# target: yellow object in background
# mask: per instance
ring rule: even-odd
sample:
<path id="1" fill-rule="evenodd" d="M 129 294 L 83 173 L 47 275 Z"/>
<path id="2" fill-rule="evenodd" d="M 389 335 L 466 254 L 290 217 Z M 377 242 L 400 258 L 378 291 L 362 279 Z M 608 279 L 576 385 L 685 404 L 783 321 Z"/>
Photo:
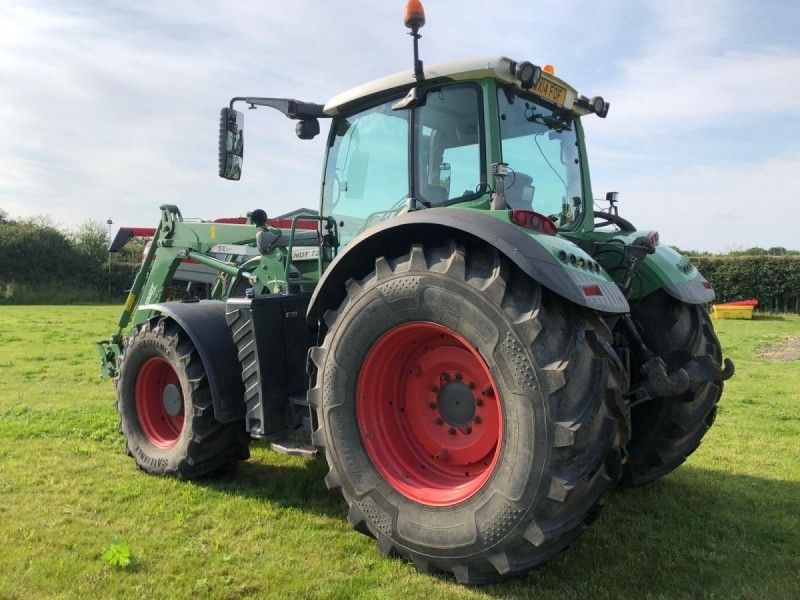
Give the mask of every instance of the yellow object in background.
<path id="1" fill-rule="evenodd" d="M 714 319 L 744 319 L 751 320 L 753 317 L 754 306 L 744 305 L 724 305 L 714 305 L 712 308 Z"/>

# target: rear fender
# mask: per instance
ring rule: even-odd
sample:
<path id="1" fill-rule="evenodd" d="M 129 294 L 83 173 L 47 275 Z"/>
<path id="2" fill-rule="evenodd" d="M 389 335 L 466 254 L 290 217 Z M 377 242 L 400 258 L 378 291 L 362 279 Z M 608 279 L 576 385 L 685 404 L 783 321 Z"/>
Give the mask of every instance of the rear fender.
<path id="1" fill-rule="evenodd" d="M 637 277 L 633 283 L 631 293 L 632 301 L 639 300 L 653 292 L 662 289 L 671 296 L 683 302 L 690 304 L 704 304 L 712 302 L 715 297 L 715 293 L 711 285 L 692 263 L 689 258 L 682 255 L 668 246 L 658 244 L 653 255 L 648 255 L 637 270 Z M 630 245 L 637 237 L 648 235 L 648 231 L 638 231 L 614 236 L 614 239 Z"/>
<path id="2" fill-rule="evenodd" d="M 535 234 L 481 210 L 438 208 L 407 213 L 384 221 L 355 237 L 327 268 L 315 290 L 309 305 L 308 318 L 315 323 L 326 309 L 337 306 L 344 297 L 345 284 L 348 279 L 366 276 L 374 267 L 374 259 L 379 256 L 397 257 L 405 253 L 412 242 L 438 243 L 451 238 L 461 243 L 490 245 L 537 282 L 573 303 L 606 313 L 618 314 L 630 311 L 627 300 L 609 276 L 603 271 L 593 272 L 568 265 L 558 259 L 559 251 L 564 251 L 586 261 L 592 261 L 591 257 L 578 247 L 564 238 Z M 600 292 L 594 295 L 587 295 L 582 288 L 596 285 Z"/>
<path id="3" fill-rule="evenodd" d="M 213 300 L 203 300 L 187 302 L 169 302 L 139 306 L 139 310 L 150 310 L 170 317 L 186 332 L 196 349 L 203 363 L 212 395 L 215 418 L 222 423 L 231 422 L 244 418 L 245 413 L 244 396 L 244 389 L 241 376 L 241 366 L 238 359 L 238 353 L 227 324 L 225 302 Z"/>

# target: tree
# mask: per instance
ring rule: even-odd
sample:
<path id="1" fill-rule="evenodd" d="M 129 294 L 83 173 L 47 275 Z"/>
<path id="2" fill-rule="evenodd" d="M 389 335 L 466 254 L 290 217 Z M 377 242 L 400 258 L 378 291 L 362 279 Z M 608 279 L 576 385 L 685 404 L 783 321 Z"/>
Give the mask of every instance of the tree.
<path id="1" fill-rule="evenodd" d="M 105 264 L 108 257 L 107 248 L 108 241 L 105 226 L 99 222 L 89 220 L 82 223 L 77 230 L 71 237 L 75 248 L 85 259 L 91 261 L 93 265 L 97 265 L 101 266 Z"/>

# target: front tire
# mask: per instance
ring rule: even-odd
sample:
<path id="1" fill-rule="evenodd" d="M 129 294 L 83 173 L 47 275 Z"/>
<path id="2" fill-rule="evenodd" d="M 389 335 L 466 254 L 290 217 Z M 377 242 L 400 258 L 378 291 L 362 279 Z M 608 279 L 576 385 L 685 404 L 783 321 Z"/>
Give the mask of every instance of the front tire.
<path id="1" fill-rule="evenodd" d="M 156 317 L 137 327 L 126 342 L 117 383 L 117 408 L 120 419 L 120 430 L 126 441 L 127 450 L 141 469 L 153 474 L 173 475 L 183 479 L 192 479 L 228 470 L 239 461 L 249 458 L 249 437 L 242 421 L 222 424 L 215 419 L 211 394 L 204 366 L 193 344 L 184 331 L 169 317 Z"/>
<path id="2" fill-rule="evenodd" d="M 359 282 L 348 281 L 346 297 L 337 310 L 324 315 L 328 330 L 321 347 L 311 350 L 317 378 L 308 398 L 320 422 L 313 441 L 324 450 L 330 469 L 326 482 L 329 488 L 340 488 L 349 506 L 348 520 L 357 530 L 375 537 L 382 554 L 408 557 L 419 569 L 451 572 L 463 584 L 484 584 L 522 573 L 550 559 L 574 540 L 598 514 L 606 494 L 620 476 L 621 447 L 627 440 L 623 403 L 624 381 L 607 354 L 609 332 L 600 319 L 554 295 L 512 267 L 492 249 L 465 249 L 452 245 L 427 249 L 415 244 L 408 254 L 393 261 L 378 257 L 374 272 Z"/>
<path id="3" fill-rule="evenodd" d="M 623 484 L 631 486 L 647 484 L 671 472 L 679 466 L 696 450 L 704 436 L 714 422 L 723 387 L 722 382 L 707 381 L 696 384 L 681 396 L 658 398 L 633 407 L 631 411 L 632 435 L 628 445 L 629 457 L 623 472 Z M 707 312 L 702 306 L 686 304 L 673 298 L 662 291 L 657 291 L 632 306 L 632 316 L 641 328 L 642 338 L 652 351 L 663 358 L 670 373 L 683 367 L 696 356 L 710 355 L 718 365 L 722 365 L 722 350 Z M 638 373 L 638 365 L 633 365 L 632 373 Z"/>

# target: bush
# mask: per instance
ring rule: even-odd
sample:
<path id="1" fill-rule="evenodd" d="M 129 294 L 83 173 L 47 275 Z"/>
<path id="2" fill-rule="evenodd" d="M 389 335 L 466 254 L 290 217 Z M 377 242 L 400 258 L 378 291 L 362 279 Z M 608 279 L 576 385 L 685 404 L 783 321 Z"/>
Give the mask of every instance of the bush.
<path id="1" fill-rule="evenodd" d="M 30 219 L 15 222 L 2 213 L 0 217 L 0 304 L 62 304 L 92 302 L 121 302 L 131 284 L 141 262 L 141 245 L 119 255 L 112 255 L 109 270 L 109 256 L 106 250 L 106 233 L 102 224 L 91 222 L 84 223 L 74 234 L 64 233 L 46 219 Z"/>
<path id="2" fill-rule="evenodd" d="M 144 244 L 143 240 L 134 240 L 109 259 L 105 225 L 89 220 L 72 233 L 63 233 L 46 218 L 39 218 L 15 221 L 0 209 L 0 304 L 62 304 L 96 302 L 122 303 L 140 266 Z M 687 251 L 680 252 L 689 256 L 714 287 L 719 302 L 750 298 L 757 298 L 762 309 L 778 312 L 800 312 L 800 252 L 779 247 L 768 248 L 753 247 L 746 250 L 735 251 L 723 256 Z M 188 297 L 182 283 L 168 286 L 167 296 L 174 299 Z"/>
<path id="3" fill-rule="evenodd" d="M 717 302 L 754 298 L 758 300 L 761 309 L 776 312 L 800 312 L 800 255 L 794 254 L 776 255 L 701 256 L 692 258 L 693 262 L 701 272 L 712 284 L 717 295 Z"/>

